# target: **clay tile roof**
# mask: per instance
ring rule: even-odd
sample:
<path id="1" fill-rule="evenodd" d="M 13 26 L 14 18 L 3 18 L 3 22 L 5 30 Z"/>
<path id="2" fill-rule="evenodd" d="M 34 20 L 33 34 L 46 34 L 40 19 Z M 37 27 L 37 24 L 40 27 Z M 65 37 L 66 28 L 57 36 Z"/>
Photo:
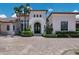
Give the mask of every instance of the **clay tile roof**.
<path id="1" fill-rule="evenodd" d="M 44 11 L 48 12 L 48 10 L 29 10 L 32 11 Z"/>
<path id="2" fill-rule="evenodd" d="M 0 22 L 3 23 L 15 23 L 16 21 L 16 19 L 8 20 L 7 18 L 3 19 L 4 18 L 1 19 L 0 17 Z"/>
<path id="3" fill-rule="evenodd" d="M 49 11 L 47 10 L 29 10 L 32 11 Z"/>
<path id="4" fill-rule="evenodd" d="M 28 17 L 30 15 L 24 14 L 22 14 L 18 16 L 23 17 L 25 16 Z"/>
<path id="5" fill-rule="evenodd" d="M 53 14 L 79 14 L 79 12 L 54 12 L 50 13 L 50 15 L 46 18 L 48 18 Z"/>

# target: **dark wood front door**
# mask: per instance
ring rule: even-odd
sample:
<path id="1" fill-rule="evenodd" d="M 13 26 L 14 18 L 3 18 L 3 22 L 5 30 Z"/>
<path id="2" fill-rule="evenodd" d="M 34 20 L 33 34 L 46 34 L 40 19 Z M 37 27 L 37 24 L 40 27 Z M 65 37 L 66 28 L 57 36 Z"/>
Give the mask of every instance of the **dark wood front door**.
<path id="1" fill-rule="evenodd" d="M 34 26 L 34 33 L 39 34 L 41 33 L 41 24 L 39 23 L 35 23 Z"/>

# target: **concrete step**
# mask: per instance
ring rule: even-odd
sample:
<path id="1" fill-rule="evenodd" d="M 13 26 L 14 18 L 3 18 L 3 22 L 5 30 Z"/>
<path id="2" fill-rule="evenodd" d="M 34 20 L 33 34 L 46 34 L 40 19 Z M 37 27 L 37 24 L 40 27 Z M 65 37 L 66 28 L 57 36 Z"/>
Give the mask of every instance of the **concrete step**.
<path id="1" fill-rule="evenodd" d="M 34 36 L 41 36 L 43 34 L 34 34 Z"/>

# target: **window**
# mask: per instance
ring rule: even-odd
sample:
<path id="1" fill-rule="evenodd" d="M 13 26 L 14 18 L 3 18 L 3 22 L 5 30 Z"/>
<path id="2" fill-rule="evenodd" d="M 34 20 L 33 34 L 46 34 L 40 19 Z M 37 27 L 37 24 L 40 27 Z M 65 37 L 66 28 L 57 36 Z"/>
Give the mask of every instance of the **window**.
<path id="1" fill-rule="evenodd" d="M 20 21 L 23 22 L 23 20 Z"/>
<path id="2" fill-rule="evenodd" d="M 15 25 L 13 25 L 13 30 L 15 30 Z"/>
<path id="3" fill-rule="evenodd" d="M 41 14 L 40 17 L 42 17 Z"/>
<path id="4" fill-rule="evenodd" d="M 67 31 L 68 29 L 68 22 L 66 21 L 62 21 L 61 24 L 61 31 Z"/>
<path id="5" fill-rule="evenodd" d="M 10 29 L 10 26 L 8 24 L 7 26 L 7 31 L 11 30 Z"/>
<path id="6" fill-rule="evenodd" d="M 37 16 L 38 18 L 38 15 Z"/>
<path id="7" fill-rule="evenodd" d="M 21 24 L 21 30 L 23 30 L 23 24 Z"/>
<path id="8" fill-rule="evenodd" d="M 79 21 L 76 21 L 76 31 L 79 31 Z"/>
<path id="9" fill-rule="evenodd" d="M 35 18 L 35 15 L 34 16 Z"/>

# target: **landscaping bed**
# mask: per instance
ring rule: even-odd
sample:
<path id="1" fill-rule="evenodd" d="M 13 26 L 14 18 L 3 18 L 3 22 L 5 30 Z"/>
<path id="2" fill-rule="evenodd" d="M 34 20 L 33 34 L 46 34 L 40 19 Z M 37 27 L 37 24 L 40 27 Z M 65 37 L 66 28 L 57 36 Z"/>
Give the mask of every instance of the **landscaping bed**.
<path id="1" fill-rule="evenodd" d="M 58 37 L 55 35 L 57 34 L 43 34 L 43 37 L 54 38 Z"/>
<path id="2" fill-rule="evenodd" d="M 32 32 L 30 31 L 22 31 L 21 34 L 21 36 L 26 37 L 31 37 L 32 36 Z"/>
<path id="3" fill-rule="evenodd" d="M 28 28 L 22 31 L 19 31 L 19 32 L 15 34 L 23 37 L 29 37 L 33 36 L 32 31 L 31 32 L 30 28 Z"/>
<path id="4" fill-rule="evenodd" d="M 61 31 L 57 32 L 56 31 L 57 37 L 69 37 L 67 38 L 72 37 L 74 38 L 79 37 L 79 32 L 70 31 L 64 32 L 62 31 L 60 32 Z"/>
<path id="5" fill-rule="evenodd" d="M 53 38 L 78 38 L 79 36 L 79 32 L 69 31 L 64 31 L 66 32 L 62 31 L 58 31 L 58 32 L 55 33 L 57 34 L 45 34 L 42 36 L 46 37 L 50 38 L 48 37 Z"/>

